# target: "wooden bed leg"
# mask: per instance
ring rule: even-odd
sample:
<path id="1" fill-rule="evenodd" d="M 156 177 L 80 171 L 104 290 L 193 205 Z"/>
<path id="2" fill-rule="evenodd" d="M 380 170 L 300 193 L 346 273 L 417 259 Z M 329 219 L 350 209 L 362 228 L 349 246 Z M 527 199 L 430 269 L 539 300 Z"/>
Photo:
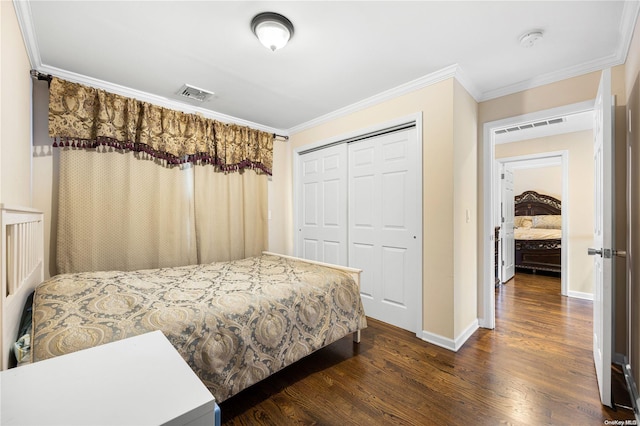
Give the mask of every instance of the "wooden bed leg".
<path id="1" fill-rule="evenodd" d="M 353 333 L 353 342 L 356 343 L 360 343 L 361 337 L 361 331 L 359 330 Z"/>

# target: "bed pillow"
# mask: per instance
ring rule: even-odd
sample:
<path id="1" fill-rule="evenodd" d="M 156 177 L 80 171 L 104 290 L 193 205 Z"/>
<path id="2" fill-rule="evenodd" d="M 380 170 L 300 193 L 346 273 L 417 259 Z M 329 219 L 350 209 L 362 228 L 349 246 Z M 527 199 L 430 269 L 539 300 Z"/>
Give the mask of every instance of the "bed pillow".
<path id="1" fill-rule="evenodd" d="M 530 216 L 514 216 L 514 226 L 517 228 L 531 228 L 533 224 L 533 218 Z"/>
<path id="2" fill-rule="evenodd" d="M 32 292 L 26 300 L 20 322 L 18 335 L 16 340 L 13 344 L 13 352 L 18 365 L 21 365 L 30 362 L 31 352 L 31 339 L 32 317 L 32 310 L 34 293 Z"/>
<path id="3" fill-rule="evenodd" d="M 562 229 L 562 215 L 539 215 L 533 217 L 533 228 L 544 229 Z"/>

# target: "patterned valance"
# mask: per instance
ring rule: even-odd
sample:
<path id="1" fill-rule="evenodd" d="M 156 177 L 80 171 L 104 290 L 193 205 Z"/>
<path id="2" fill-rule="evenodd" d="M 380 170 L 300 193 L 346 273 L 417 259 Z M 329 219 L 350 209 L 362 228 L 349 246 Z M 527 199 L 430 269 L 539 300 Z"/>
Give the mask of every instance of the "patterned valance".
<path id="1" fill-rule="evenodd" d="M 233 124 L 223 123 L 197 115 L 168 109 L 53 77 L 50 87 L 49 112 L 49 135 L 54 138 L 54 146 L 67 146 L 90 149 L 106 146 L 127 151 L 144 152 L 171 165 L 189 162 L 215 165 L 225 172 L 248 168 L 259 169 L 271 175 L 273 156 L 273 134 Z"/>

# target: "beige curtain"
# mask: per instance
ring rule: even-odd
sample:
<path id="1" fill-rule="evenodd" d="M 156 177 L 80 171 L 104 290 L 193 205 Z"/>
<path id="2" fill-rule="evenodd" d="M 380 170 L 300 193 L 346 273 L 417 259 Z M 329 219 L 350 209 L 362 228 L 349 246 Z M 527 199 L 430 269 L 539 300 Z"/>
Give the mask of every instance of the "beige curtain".
<path id="1" fill-rule="evenodd" d="M 195 182 L 194 187 L 197 243 L 199 263 L 238 259 L 258 255 L 267 248 L 268 242 L 267 203 L 267 176 L 248 169 L 241 173 L 222 174 L 214 171 L 211 167 L 195 166 L 194 171 Z"/>
<path id="2" fill-rule="evenodd" d="M 132 270 L 192 264 L 197 262 L 195 226 L 193 204 L 193 169 L 189 167 L 183 169 L 159 167 L 153 161 L 136 159 L 134 153 L 102 152 L 66 149 L 60 152 L 59 199 L 57 237 L 57 263 L 58 273 L 106 270 Z"/>
<path id="3" fill-rule="evenodd" d="M 272 173 L 273 135 L 257 130 L 166 109 L 92 88 L 54 78 L 50 86 L 49 133 L 54 139 L 54 146 L 60 146 L 57 254 L 58 273 L 106 270 L 132 270 L 236 259 L 256 255 L 267 248 L 267 174 Z"/>

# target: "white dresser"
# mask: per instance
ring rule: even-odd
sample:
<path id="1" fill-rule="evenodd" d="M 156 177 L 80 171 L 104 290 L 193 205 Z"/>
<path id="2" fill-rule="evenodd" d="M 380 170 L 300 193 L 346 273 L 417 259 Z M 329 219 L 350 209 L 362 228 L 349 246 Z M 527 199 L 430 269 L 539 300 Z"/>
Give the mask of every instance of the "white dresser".
<path id="1" fill-rule="evenodd" d="M 0 425 L 162 425 L 220 425 L 220 411 L 212 395 L 162 333 L 156 331 L 149 333 L 5 371 L 0 373 Z"/>

